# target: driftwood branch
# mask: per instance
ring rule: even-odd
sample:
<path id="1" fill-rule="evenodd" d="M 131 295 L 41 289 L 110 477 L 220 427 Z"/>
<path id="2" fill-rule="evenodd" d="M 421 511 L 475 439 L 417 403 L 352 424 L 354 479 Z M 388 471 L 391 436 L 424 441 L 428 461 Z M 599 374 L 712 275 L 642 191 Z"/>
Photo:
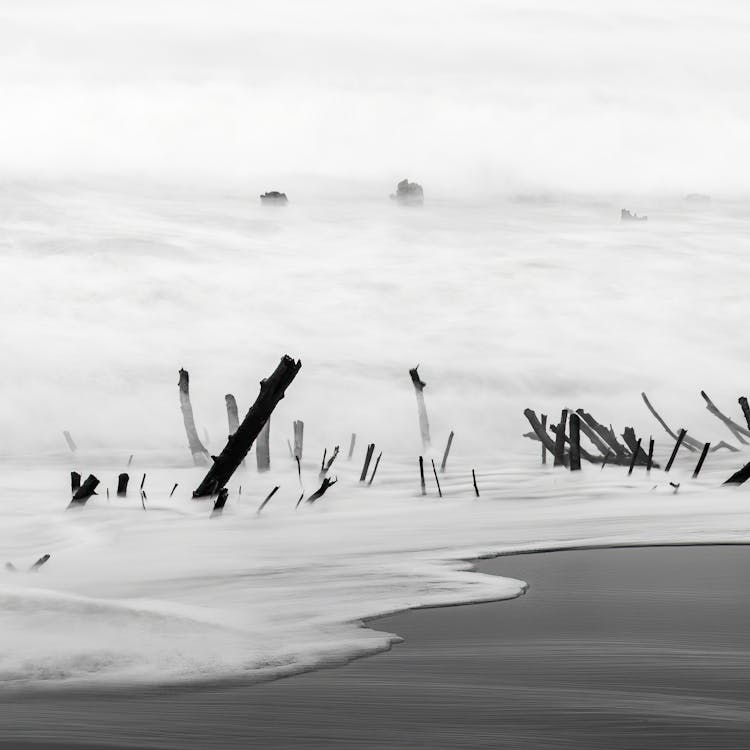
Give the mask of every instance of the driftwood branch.
<path id="1" fill-rule="evenodd" d="M 260 393 L 235 433 L 229 438 L 225 447 L 215 461 L 198 487 L 193 493 L 193 497 L 203 497 L 215 494 L 224 487 L 247 454 L 250 448 L 278 403 L 284 396 L 285 392 L 296 376 L 302 364 L 285 355 L 271 375 L 260 382 Z"/>
<path id="2" fill-rule="evenodd" d="M 706 407 L 709 412 L 723 422 L 730 431 L 741 444 L 745 445 L 749 442 L 742 436 L 750 437 L 750 431 L 744 428 L 725 415 L 719 410 L 708 396 L 705 391 L 701 390 L 701 395 L 706 402 Z"/>
<path id="3" fill-rule="evenodd" d="M 598 422 L 593 416 L 581 409 L 575 411 L 590 428 L 603 440 L 614 455 L 612 461 L 621 465 L 627 465 L 630 452 L 626 447 L 619 442 L 611 426 L 608 428 Z"/>
<path id="4" fill-rule="evenodd" d="M 189 446 L 193 459 L 195 465 L 202 466 L 210 464 L 210 456 L 207 450 L 199 439 L 195 424 L 189 392 L 189 373 L 185 370 L 181 368 L 179 371 L 179 378 L 178 385 L 179 389 L 180 405 Z"/>
<path id="5" fill-rule="evenodd" d="M 673 440 L 677 441 L 678 435 L 671 429 L 660 415 L 655 409 L 644 392 L 642 392 L 641 395 L 644 402 L 650 412 Z M 698 441 L 694 441 L 687 436 L 687 432 L 685 429 L 685 434 L 681 443 L 688 451 L 693 452 L 697 451 L 702 447 Z"/>
<path id="6" fill-rule="evenodd" d="M 423 393 L 426 383 L 419 378 L 418 371 L 419 364 L 408 371 L 414 386 L 418 408 L 419 423 L 421 436 L 424 449 L 428 448 L 431 444 L 428 418 Z"/>
<path id="7" fill-rule="evenodd" d="M 338 480 L 336 478 L 332 479 L 326 477 L 322 479 L 322 483 L 318 490 L 317 490 L 307 498 L 306 503 L 313 503 L 324 495 L 328 488 L 335 484 Z"/>
<path id="8" fill-rule="evenodd" d="M 650 466 L 654 468 L 660 468 L 659 464 L 652 462 L 649 464 L 648 454 L 644 450 L 641 445 L 641 439 L 636 439 L 635 430 L 631 427 L 625 427 L 622 436 L 624 441 L 628 446 L 632 454 L 635 454 L 636 460 L 634 465 L 641 465 Z"/>

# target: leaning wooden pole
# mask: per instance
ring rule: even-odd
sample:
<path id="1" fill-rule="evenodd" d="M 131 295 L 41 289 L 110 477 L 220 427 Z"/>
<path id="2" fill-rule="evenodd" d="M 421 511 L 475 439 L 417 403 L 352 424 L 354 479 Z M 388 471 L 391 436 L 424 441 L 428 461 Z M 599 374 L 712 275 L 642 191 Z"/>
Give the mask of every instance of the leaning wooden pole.
<path id="1" fill-rule="evenodd" d="M 738 400 L 747 424 L 750 429 L 750 408 L 747 397 L 742 396 Z"/>
<path id="2" fill-rule="evenodd" d="M 210 463 L 210 455 L 200 440 L 196 428 L 189 393 L 189 373 L 185 370 L 181 368 L 179 371 L 179 381 L 178 383 L 181 409 L 189 446 L 195 466 L 204 466 Z"/>
<path id="3" fill-rule="evenodd" d="M 570 443 L 570 471 L 580 471 L 581 467 L 580 427 L 580 416 L 572 412 L 569 421 Z"/>
<path id="4" fill-rule="evenodd" d="M 454 436 L 454 432 L 452 430 L 449 435 L 447 443 L 441 464 L 441 472 L 444 472 L 446 467 L 447 461 L 453 440 Z"/>
<path id="5" fill-rule="evenodd" d="M 554 455 L 554 460 L 553 465 L 556 467 L 565 465 L 564 453 L 566 424 L 568 415 L 567 409 L 563 409 L 561 415 L 559 423 L 557 427 L 556 436 L 553 455 Z"/>
<path id="6" fill-rule="evenodd" d="M 418 365 L 408 371 L 414 386 L 418 408 L 419 423 L 422 442 L 425 449 L 429 447 L 431 443 L 430 437 L 429 424 L 423 393 L 426 383 L 419 378 Z"/>
<path id="7" fill-rule="evenodd" d="M 229 438 L 225 447 L 216 459 L 197 489 L 193 493 L 193 497 L 203 497 L 215 494 L 224 487 L 247 454 L 253 442 L 258 436 L 278 403 L 284 397 L 285 392 L 296 376 L 301 366 L 301 362 L 285 355 L 271 375 L 260 382 L 260 393 L 235 433 Z"/>
<path id="8" fill-rule="evenodd" d="M 678 436 L 672 452 L 668 461 L 665 471 L 669 472 L 673 464 L 676 457 L 681 444 L 684 439 L 686 434 L 686 429 L 682 428 Z"/>

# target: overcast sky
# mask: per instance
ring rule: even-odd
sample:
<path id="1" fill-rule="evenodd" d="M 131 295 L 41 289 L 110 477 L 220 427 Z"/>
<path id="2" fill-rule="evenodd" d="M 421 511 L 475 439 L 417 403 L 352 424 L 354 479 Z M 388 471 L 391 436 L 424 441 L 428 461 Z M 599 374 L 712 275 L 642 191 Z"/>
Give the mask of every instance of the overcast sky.
<path id="1" fill-rule="evenodd" d="M 369 181 L 407 176 L 468 190 L 489 186 L 497 190 L 617 190 L 746 191 L 750 186 L 750 4 L 743 2 L 560 0 L 367 1 L 335 0 L 214 1 L 0 0 L 0 171 L 5 178 L 60 178 L 119 175 L 182 182 L 199 179 L 218 184 L 288 175 Z"/>

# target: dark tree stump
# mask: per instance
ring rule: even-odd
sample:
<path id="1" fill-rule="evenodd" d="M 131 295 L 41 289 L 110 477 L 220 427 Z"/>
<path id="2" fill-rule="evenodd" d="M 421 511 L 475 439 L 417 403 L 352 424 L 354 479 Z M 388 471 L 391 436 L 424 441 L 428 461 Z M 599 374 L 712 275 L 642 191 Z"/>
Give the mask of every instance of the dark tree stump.
<path id="1" fill-rule="evenodd" d="M 257 510 L 255 515 L 260 515 L 261 512 L 270 500 L 275 494 L 279 490 L 279 486 L 275 486 L 263 501 Z"/>
<path id="2" fill-rule="evenodd" d="M 129 479 L 129 475 L 126 473 L 120 473 L 118 477 L 117 496 L 120 497 L 125 497 L 127 494 L 127 490 Z"/>
<path id="3" fill-rule="evenodd" d="M 210 464 L 210 456 L 207 450 L 199 439 L 194 419 L 189 393 L 189 373 L 183 369 L 179 369 L 179 386 L 180 405 L 189 446 L 195 466 L 204 466 Z"/>
<path id="4" fill-rule="evenodd" d="M 94 475 L 90 474 L 80 487 L 73 495 L 71 504 L 77 504 L 84 505 L 90 497 L 96 494 L 96 488 L 100 482 Z"/>
<path id="5" fill-rule="evenodd" d="M 547 449 L 544 443 L 542 443 L 542 465 L 546 465 L 547 461 Z M 545 414 L 541 414 L 541 423 L 542 429 L 546 432 L 548 416 Z"/>
<path id="6" fill-rule="evenodd" d="M 325 476 L 332 466 L 338 455 L 340 450 L 340 446 L 336 445 L 330 457 L 326 463 L 326 454 L 324 451 L 324 456 L 321 465 L 321 469 L 319 475 L 319 479 L 321 479 Z"/>
<path id="7" fill-rule="evenodd" d="M 419 467 L 420 475 L 421 493 L 422 497 L 426 495 L 426 485 L 424 471 L 424 464 L 423 457 L 419 455 Z"/>
<path id="8" fill-rule="evenodd" d="M 30 572 L 37 572 L 50 558 L 51 556 L 48 552 L 38 559 L 29 569 Z"/>
<path id="9" fill-rule="evenodd" d="M 418 408 L 419 423 L 422 442 L 425 449 L 429 447 L 431 443 L 430 437 L 429 424 L 423 393 L 426 383 L 419 378 L 417 366 L 409 370 L 410 377 L 414 386 Z"/>
<path id="10" fill-rule="evenodd" d="M 247 454 L 250 448 L 278 403 L 284 396 L 286 388 L 291 384 L 301 367 L 301 361 L 296 362 L 290 357 L 285 355 L 275 370 L 268 378 L 261 381 L 259 395 L 235 433 L 229 438 L 225 447 L 215 461 L 198 487 L 193 493 L 193 497 L 203 497 L 215 494 L 224 487 Z"/>
<path id="11" fill-rule="evenodd" d="M 258 435 L 256 450 L 256 464 L 258 472 L 265 472 L 270 470 L 270 416 Z"/>
<path id="12" fill-rule="evenodd" d="M 747 424 L 750 429 L 750 407 L 748 404 L 748 399 L 744 396 L 737 399 L 740 405 Z"/>
<path id="13" fill-rule="evenodd" d="M 360 477 L 360 482 L 364 482 L 366 479 L 369 466 L 374 452 L 375 444 L 368 444 L 366 455 L 362 471 Z"/>
<path id="14" fill-rule="evenodd" d="M 642 439 L 638 438 L 635 443 L 633 447 L 633 451 L 631 457 L 628 473 L 629 477 L 633 472 L 634 468 L 639 456 L 641 449 L 641 440 Z"/>
<path id="15" fill-rule="evenodd" d="M 527 407 L 524 411 L 524 413 L 538 439 L 542 442 L 543 446 L 554 456 L 555 452 L 555 441 L 553 441 L 549 434 L 539 421 L 534 411 Z"/>
<path id="16" fill-rule="evenodd" d="M 641 439 L 636 440 L 635 432 L 632 427 L 625 427 L 622 435 L 623 439 L 630 449 L 631 453 L 635 454 L 635 464 L 644 466 L 648 464 L 648 456 L 641 446 Z M 656 462 L 652 462 L 652 468 L 660 468 Z"/>

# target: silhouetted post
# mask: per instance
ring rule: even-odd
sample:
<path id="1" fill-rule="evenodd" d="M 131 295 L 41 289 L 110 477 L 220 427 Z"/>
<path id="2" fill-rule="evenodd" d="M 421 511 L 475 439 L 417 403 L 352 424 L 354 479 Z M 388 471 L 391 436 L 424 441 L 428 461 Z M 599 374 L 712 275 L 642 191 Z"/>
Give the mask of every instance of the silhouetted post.
<path id="1" fill-rule="evenodd" d="M 356 441 L 356 433 L 352 433 L 350 443 L 347 460 L 351 460 L 353 455 L 354 450 Z"/>
<path id="2" fill-rule="evenodd" d="M 340 450 L 340 446 L 336 445 L 330 457 L 326 463 L 326 455 L 328 451 L 324 450 L 323 460 L 321 464 L 321 468 L 319 476 L 320 480 L 327 474 L 338 455 Z"/>
<path id="3" fill-rule="evenodd" d="M 72 453 L 76 453 L 77 447 L 69 431 L 66 430 L 62 432 L 64 436 L 69 449 Z"/>
<path id="4" fill-rule="evenodd" d="M 580 431 L 580 416 L 574 413 L 570 415 L 569 429 L 570 435 L 570 471 L 576 471 L 581 469 Z"/>
<path id="5" fill-rule="evenodd" d="M 216 459 L 197 489 L 193 493 L 193 497 L 211 496 L 224 487 L 242 461 L 278 403 L 284 396 L 285 392 L 296 376 L 301 366 L 300 360 L 296 362 L 290 357 L 285 355 L 271 375 L 260 382 L 260 393 L 235 433 L 229 438 L 225 447 Z"/>
<path id="6" fill-rule="evenodd" d="M 748 404 L 748 399 L 744 396 L 739 398 L 739 403 L 746 421 L 749 429 L 750 427 L 750 407 Z"/>
<path id="7" fill-rule="evenodd" d="M 454 436 L 454 432 L 452 430 L 449 435 L 447 443 L 441 465 L 441 472 L 444 472 Z"/>
<path id="8" fill-rule="evenodd" d="M 270 416 L 258 435 L 256 450 L 256 458 L 257 470 L 260 472 L 265 472 L 270 470 Z"/>
<path id="9" fill-rule="evenodd" d="M 382 451 L 381 451 L 378 456 L 376 460 L 374 468 L 368 483 L 368 486 L 372 484 L 376 474 L 382 455 Z"/>
<path id="10" fill-rule="evenodd" d="M 333 485 L 337 482 L 337 478 L 332 479 L 325 477 L 322 481 L 320 488 L 307 498 L 306 502 L 311 504 L 323 496 L 329 487 Z"/>
<path id="11" fill-rule="evenodd" d="M 228 498 L 228 489 L 224 487 L 220 489 L 211 514 L 212 517 L 221 514 Z"/>
<path id="12" fill-rule="evenodd" d="M 127 488 L 129 480 L 129 475 L 126 473 L 120 473 L 118 477 L 117 496 L 120 497 L 125 497 L 127 494 Z"/>
<path id="13" fill-rule="evenodd" d="M 426 496 L 426 485 L 424 473 L 424 466 L 423 457 L 419 455 L 419 468 L 420 474 L 421 492 L 422 496 Z"/>
<path id="14" fill-rule="evenodd" d="M 189 373 L 185 370 L 181 368 L 179 371 L 179 380 L 178 385 L 179 389 L 180 405 L 189 446 L 193 459 L 195 465 L 204 466 L 210 463 L 210 457 L 208 452 L 199 439 L 194 419 L 189 392 Z"/>
<path id="15" fill-rule="evenodd" d="M 476 497 L 480 497 L 478 488 L 474 469 L 472 469 L 472 473 L 473 485 Z"/>
<path id="16" fill-rule="evenodd" d="M 78 489 L 80 488 L 81 484 L 81 474 L 75 471 L 71 471 L 71 495 L 75 494 Z"/>
<path id="17" fill-rule="evenodd" d="M 35 572 L 39 570 L 50 558 L 50 554 L 48 553 L 37 559 L 29 569 L 30 572 Z"/>
<path id="18" fill-rule="evenodd" d="M 228 434 L 233 435 L 239 427 L 239 418 L 238 409 L 235 397 L 233 394 L 225 394 L 225 402 L 227 411 L 228 425 Z"/>
<path id="19" fill-rule="evenodd" d="M 568 413 L 567 409 L 563 409 L 561 413 L 560 421 L 557 427 L 556 437 L 554 447 L 554 461 L 553 465 L 556 467 L 565 465 L 564 456 L 564 452 L 566 425 Z"/>
<path id="20" fill-rule="evenodd" d="M 740 485 L 747 481 L 750 477 L 750 461 L 739 470 L 733 474 L 730 478 L 726 480 L 723 484 L 727 485 L 728 484 Z"/>
<path id="21" fill-rule="evenodd" d="M 294 455 L 301 460 L 303 448 L 303 443 L 304 423 L 300 420 L 295 420 L 293 424 L 294 430 Z"/>
<path id="22" fill-rule="evenodd" d="M 130 454 L 127 465 L 128 469 L 131 466 L 134 456 L 133 454 Z"/>
<path id="23" fill-rule="evenodd" d="M 372 456 L 374 452 L 375 444 L 368 444 L 366 455 L 363 467 L 360 478 L 360 482 L 364 482 L 366 479 L 369 466 Z"/>
<path id="24" fill-rule="evenodd" d="M 73 495 L 71 504 L 77 504 L 84 505 L 90 497 L 96 494 L 96 488 L 100 482 L 94 475 L 90 474 L 83 483 Z"/>
<path id="25" fill-rule="evenodd" d="M 632 475 L 634 468 L 640 452 L 641 446 L 641 438 L 637 438 L 635 445 L 635 449 L 633 450 L 629 467 L 628 476 Z"/>
<path id="26" fill-rule="evenodd" d="M 705 443 L 704 447 L 698 462 L 693 473 L 692 477 L 693 479 L 697 478 L 700 472 L 707 455 L 710 447 L 710 443 Z"/>
<path id="27" fill-rule="evenodd" d="M 653 437 L 649 437 L 649 447 L 647 459 L 647 464 L 646 469 L 647 473 L 650 473 L 652 467 L 654 448 L 654 441 Z"/>
<path id="28" fill-rule="evenodd" d="M 429 425 L 423 393 L 426 383 L 419 378 L 417 366 L 409 370 L 410 377 L 414 386 L 417 401 L 420 431 L 424 449 L 430 446 L 430 438 Z"/>
<path id="29" fill-rule="evenodd" d="M 669 472 L 677 455 L 679 449 L 685 437 L 687 431 L 683 428 L 681 429 L 666 467 L 664 472 Z"/>
<path id="30" fill-rule="evenodd" d="M 431 462 L 436 483 L 439 495 L 442 499 L 442 494 L 436 469 L 435 464 L 433 459 L 431 459 Z"/>
<path id="31" fill-rule="evenodd" d="M 278 490 L 280 486 L 275 486 L 263 501 L 257 510 L 256 515 L 259 515 L 266 505 Z"/>
<path id="32" fill-rule="evenodd" d="M 169 495 L 170 499 L 172 497 L 175 491 L 178 486 L 178 483 L 175 483 Z"/>
<path id="33" fill-rule="evenodd" d="M 546 466 L 547 460 L 547 450 L 546 446 L 544 442 L 542 442 L 542 464 Z M 547 420 L 548 418 L 546 414 L 541 414 L 541 425 L 545 432 L 547 428 Z"/>

